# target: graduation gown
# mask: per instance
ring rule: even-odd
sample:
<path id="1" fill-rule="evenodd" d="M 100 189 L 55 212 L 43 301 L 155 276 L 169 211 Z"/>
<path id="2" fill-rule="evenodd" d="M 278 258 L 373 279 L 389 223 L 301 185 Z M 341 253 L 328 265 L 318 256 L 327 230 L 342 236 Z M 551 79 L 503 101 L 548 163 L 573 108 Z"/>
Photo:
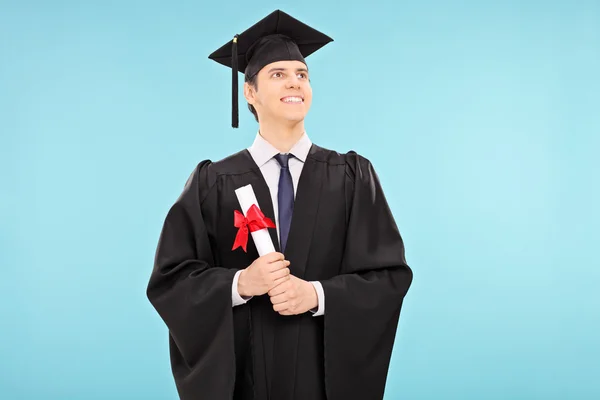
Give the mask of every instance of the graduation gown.
<path id="1" fill-rule="evenodd" d="M 268 187 L 258 167 L 246 149 L 217 162 L 206 160 L 199 163 L 187 181 L 183 192 L 166 215 L 147 289 L 147 297 L 168 328 L 171 367 L 180 398 L 184 400 L 309 400 L 382 400 L 402 302 L 412 282 L 412 272 L 406 262 L 403 242 L 373 167 L 367 159 L 352 151 L 342 154 L 312 144 L 299 180 L 285 256 L 289 261 L 292 274 L 307 281 L 321 281 L 325 297 L 325 316 L 314 317 L 311 312 L 293 316 L 282 316 L 273 310 L 268 294 L 254 297 L 245 304 L 232 307 L 232 283 L 235 272 L 247 267 L 259 256 L 250 235 L 246 253 L 241 248 L 231 251 L 237 231 L 234 225 L 234 210 L 241 210 L 234 190 L 251 183 L 263 214 L 275 221 L 273 207 Z M 280 252 L 276 230 L 268 229 L 276 249 Z"/>

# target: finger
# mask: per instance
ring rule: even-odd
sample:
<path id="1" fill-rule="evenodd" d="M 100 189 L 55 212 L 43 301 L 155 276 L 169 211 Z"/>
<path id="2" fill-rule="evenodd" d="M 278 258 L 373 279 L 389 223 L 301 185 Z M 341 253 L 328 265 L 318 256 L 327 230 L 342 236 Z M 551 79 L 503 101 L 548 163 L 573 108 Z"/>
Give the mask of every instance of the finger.
<path id="1" fill-rule="evenodd" d="M 292 276 L 291 273 L 288 274 L 282 277 L 273 280 L 274 284 L 272 288 L 274 288 L 286 282 L 290 281 Z"/>
<path id="2" fill-rule="evenodd" d="M 290 275 L 290 271 L 289 268 L 284 268 L 271 273 L 269 277 L 274 280 L 277 279 Z"/>
<path id="3" fill-rule="evenodd" d="M 295 311 L 291 311 L 290 309 L 287 309 L 280 312 L 279 313 L 280 315 L 287 316 L 298 315 L 299 313 Z"/>
<path id="4" fill-rule="evenodd" d="M 285 293 L 283 293 L 278 295 L 270 297 L 271 303 L 274 304 L 278 304 L 283 303 L 287 301 L 287 297 Z"/>
<path id="5" fill-rule="evenodd" d="M 285 259 L 285 257 L 282 253 L 278 252 L 273 252 L 264 256 L 267 262 L 272 263 L 272 262 L 281 261 Z"/>
<path id="6" fill-rule="evenodd" d="M 286 267 L 283 268 L 272 272 L 270 272 L 269 275 L 268 275 L 270 279 L 274 280 L 282 278 L 291 274 L 290 269 Z"/>
<path id="7" fill-rule="evenodd" d="M 268 292 L 269 296 L 273 296 L 278 295 L 285 292 L 290 288 L 290 284 L 285 282 L 290 282 L 290 278 L 291 274 L 282 278 L 280 278 L 274 281 L 274 285 L 273 286 Z"/>
<path id="8" fill-rule="evenodd" d="M 289 308 L 289 305 L 287 301 L 285 302 L 273 305 L 273 307 L 274 311 L 278 312 L 286 310 Z"/>
<path id="9" fill-rule="evenodd" d="M 268 292 L 270 292 L 274 289 L 284 284 L 284 283 L 289 281 L 291 275 L 287 275 L 287 276 L 274 280 L 271 286 L 270 287 Z M 284 291 L 285 291 L 287 286 L 280 288 L 276 294 L 278 294 Z"/>
<path id="10" fill-rule="evenodd" d="M 284 261 L 274 261 L 276 262 L 268 263 L 266 266 L 268 272 L 274 272 L 281 269 L 286 267 Z"/>
<path id="11" fill-rule="evenodd" d="M 290 261 L 288 260 L 279 260 L 281 261 L 276 261 L 269 264 L 268 263 L 268 268 L 269 272 L 273 272 L 287 267 L 290 265 Z"/>

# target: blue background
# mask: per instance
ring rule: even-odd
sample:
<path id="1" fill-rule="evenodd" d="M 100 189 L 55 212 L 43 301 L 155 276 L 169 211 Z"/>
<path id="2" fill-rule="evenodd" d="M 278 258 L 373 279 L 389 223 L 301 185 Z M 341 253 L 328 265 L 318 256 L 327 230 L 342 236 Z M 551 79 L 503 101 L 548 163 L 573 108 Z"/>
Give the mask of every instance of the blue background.
<path id="1" fill-rule="evenodd" d="M 600 57 L 600 1 L 419 1 L 328 2 L 72 1 L 0 1 L 0 399 L 177 399 L 169 365 L 166 328 L 147 300 L 145 292 L 163 219 L 198 161 L 207 158 L 217 160 L 250 145 L 258 127 L 241 101 L 241 129 L 230 129 L 230 71 L 207 59 L 208 54 L 278 7 L 336 39 L 309 59 L 314 97 L 306 128 L 313 142 L 343 152 L 354 149 L 373 161 L 403 236 L 415 279 L 404 305 L 384 399 L 600 399 L 600 264 L 595 248 L 599 243 Z"/>

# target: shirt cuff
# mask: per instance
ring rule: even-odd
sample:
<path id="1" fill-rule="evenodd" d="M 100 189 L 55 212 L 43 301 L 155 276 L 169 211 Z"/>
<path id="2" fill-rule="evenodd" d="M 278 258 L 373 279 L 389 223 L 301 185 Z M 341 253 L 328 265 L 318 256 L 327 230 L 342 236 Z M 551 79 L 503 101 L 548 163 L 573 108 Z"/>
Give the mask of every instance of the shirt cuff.
<path id="1" fill-rule="evenodd" d="M 238 291 L 237 289 L 239 277 L 242 271 L 243 270 L 238 270 L 234 276 L 234 277 L 232 285 L 232 307 L 233 307 L 244 304 L 254 296 L 245 297 L 241 296 Z"/>
<path id="2" fill-rule="evenodd" d="M 319 281 L 311 281 L 310 283 L 313 285 L 317 293 L 318 301 L 318 307 L 315 309 L 313 309 L 309 310 L 313 313 L 313 317 L 320 316 L 324 315 L 325 309 L 325 297 L 322 285 Z"/>

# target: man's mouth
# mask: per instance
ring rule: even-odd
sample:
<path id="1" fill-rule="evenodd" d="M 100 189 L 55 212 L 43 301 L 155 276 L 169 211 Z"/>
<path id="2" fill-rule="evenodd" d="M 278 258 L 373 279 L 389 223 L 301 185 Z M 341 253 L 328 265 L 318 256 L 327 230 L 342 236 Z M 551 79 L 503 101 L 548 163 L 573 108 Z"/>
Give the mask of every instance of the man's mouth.
<path id="1" fill-rule="evenodd" d="M 303 97 L 299 96 L 288 96 L 281 98 L 281 101 L 285 103 L 292 104 L 299 104 L 303 103 L 304 100 Z"/>

